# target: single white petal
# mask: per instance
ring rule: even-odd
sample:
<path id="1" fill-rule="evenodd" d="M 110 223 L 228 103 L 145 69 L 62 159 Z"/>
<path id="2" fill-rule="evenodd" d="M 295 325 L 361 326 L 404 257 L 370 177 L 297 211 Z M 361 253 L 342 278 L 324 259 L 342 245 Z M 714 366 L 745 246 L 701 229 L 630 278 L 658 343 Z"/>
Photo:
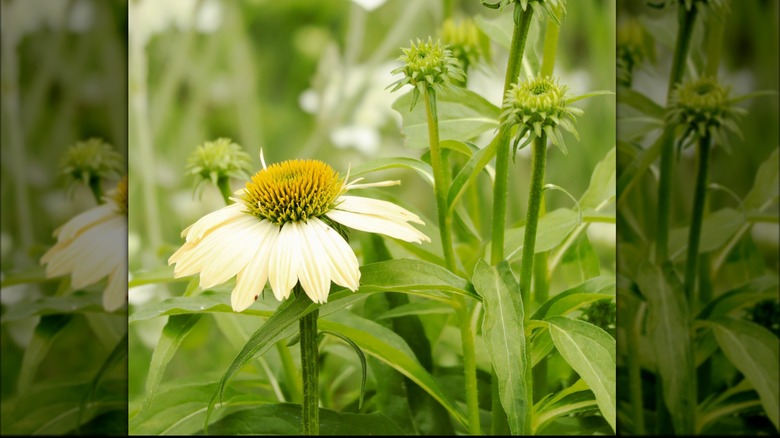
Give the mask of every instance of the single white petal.
<path id="1" fill-rule="evenodd" d="M 371 183 L 357 184 L 358 181 L 362 180 L 362 178 L 358 178 L 347 185 L 347 190 L 368 188 L 377 187 L 385 187 L 398 185 L 402 184 L 400 180 L 391 180 L 379 182 Z"/>
<path id="2" fill-rule="evenodd" d="M 276 298 L 281 301 L 289 297 L 292 289 L 296 284 L 298 280 L 298 273 L 301 262 L 300 258 L 300 235 L 297 222 L 285 223 L 280 232 L 272 253 L 269 263 L 269 278 L 272 289 Z"/>
<path id="3" fill-rule="evenodd" d="M 114 215 L 112 218 L 92 228 L 77 239 L 78 243 L 86 247 L 87 253 L 74 267 L 72 274 L 72 287 L 78 289 L 97 282 L 113 271 L 120 265 L 127 265 L 127 220 L 125 216 Z"/>
<path id="4" fill-rule="evenodd" d="M 112 312 L 122 307 L 127 301 L 128 285 L 127 264 L 122 262 L 108 277 L 108 283 L 103 295 L 103 306 L 106 311 Z"/>
<path id="5" fill-rule="evenodd" d="M 202 217 L 189 227 L 185 228 L 181 233 L 181 237 L 186 237 L 186 242 L 191 242 L 200 239 L 209 231 L 234 218 L 241 216 L 245 207 L 242 203 L 234 203 L 222 208 L 221 208 Z"/>
<path id="6" fill-rule="evenodd" d="M 353 291 L 358 290 L 360 276 L 359 263 L 353 250 L 342 236 L 336 231 L 317 218 L 312 218 L 309 222 L 316 232 L 315 237 L 319 239 L 322 246 L 326 254 L 325 258 L 331 271 L 330 275 L 333 282 L 341 286 L 346 287 Z"/>
<path id="7" fill-rule="evenodd" d="M 424 225 L 424 222 L 415 214 L 395 204 L 386 201 L 363 197 L 351 196 L 341 196 L 336 201 L 337 205 L 335 209 L 355 213 L 359 213 L 385 217 L 389 219 L 396 219 L 400 221 L 408 221 Z"/>
<path id="8" fill-rule="evenodd" d="M 253 216 L 246 215 L 235 220 L 236 227 L 232 233 L 226 235 L 219 243 L 211 255 L 211 259 L 205 263 L 200 275 L 200 288 L 206 289 L 222 283 L 234 276 L 249 263 L 263 239 L 268 228 L 259 220 Z"/>
<path id="9" fill-rule="evenodd" d="M 237 274 L 236 285 L 231 294 L 231 305 L 234 311 L 240 312 L 252 305 L 262 291 L 268 279 L 269 265 L 269 261 L 275 244 L 279 234 L 279 227 L 267 221 L 260 222 L 266 228 L 264 237 L 258 246 L 257 251 L 248 264 Z"/>
<path id="10" fill-rule="evenodd" d="M 302 264 L 299 270 L 298 276 L 302 287 L 314 303 L 323 303 L 327 302 L 331 281 L 330 274 L 331 270 L 328 259 L 327 254 L 321 244 L 318 235 L 319 230 L 313 223 L 299 223 L 298 226 L 301 236 L 300 242 L 301 248 L 301 256 Z M 309 222 L 312 222 L 317 219 L 313 219 Z"/>
<path id="11" fill-rule="evenodd" d="M 255 218 L 248 215 L 243 215 L 224 223 L 215 228 L 208 233 L 200 240 L 193 242 L 186 242 L 179 251 L 170 258 L 168 263 L 175 262 L 174 277 L 177 278 L 192 275 L 203 270 L 208 266 L 214 263 L 220 263 L 219 259 L 215 257 L 215 253 L 219 252 L 225 248 L 225 241 L 247 227 L 249 223 L 259 221 Z"/>
<path id="12" fill-rule="evenodd" d="M 72 218 L 62 226 L 56 230 L 54 235 L 58 237 L 58 241 L 65 241 L 74 237 L 81 232 L 109 217 L 116 215 L 115 206 L 111 204 L 105 204 L 92 208 L 77 215 Z"/>
<path id="13" fill-rule="evenodd" d="M 405 241 L 418 243 L 431 241 L 426 235 L 404 221 L 400 220 L 395 220 L 384 217 L 338 210 L 332 210 L 325 215 L 331 219 L 341 224 L 354 229 L 387 235 Z"/>

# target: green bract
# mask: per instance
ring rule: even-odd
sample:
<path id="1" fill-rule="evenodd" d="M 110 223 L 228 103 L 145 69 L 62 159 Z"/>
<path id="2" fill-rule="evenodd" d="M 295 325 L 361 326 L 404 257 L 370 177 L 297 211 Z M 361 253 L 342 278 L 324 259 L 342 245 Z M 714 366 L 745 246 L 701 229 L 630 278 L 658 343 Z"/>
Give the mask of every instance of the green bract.
<path id="1" fill-rule="evenodd" d="M 416 44 L 410 41 L 411 47 L 402 49 L 403 53 L 398 59 L 405 64 L 393 70 L 391 74 L 403 73 L 404 77 L 389 86 L 394 86 L 392 91 L 396 91 L 404 85 L 409 84 L 414 87 L 410 111 L 413 109 L 419 97 L 420 92 L 425 92 L 429 89 L 439 91 L 454 81 L 461 81 L 465 80 L 465 75 L 458 62 L 449 49 L 442 46 L 440 41 L 433 42 L 430 36 L 427 43 L 418 39 Z"/>
<path id="2" fill-rule="evenodd" d="M 251 166 L 251 158 L 238 144 L 227 138 L 218 138 L 217 140 L 206 142 L 189 155 L 187 162 L 186 171 L 188 175 L 195 175 L 197 179 L 195 187 L 196 192 L 202 188 L 202 184 L 210 182 L 216 185 L 219 181 L 231 178 L 248 179 Z"/>
<path id="3" fill-rule="evenodd" d="M 737 117 L 746 111 L 733 105 L 733 99 L 729 99 L 730 87 L 724 87 L 713 77 L 702 77 L 697 79 L 679 84 L 674 90 L 666 116 L 667 123 L 678 125 L 679 140 L 678 145 L 680 149 L 688 146 L 708 134 L 715 142 L 728 148 L 727 138 L 725 134 L 726 128 L 741 137 L 741 132 L 736 123 Z"/>
<path id="4" fill-rule="evenodd" d="M 575 117 L 584 113 L 581 109 L 568 106 L 568 100 L 565 95 L 567 87 L 559 85 L 556 80 L 548 77 L 540 77 L 520 83 L 512 84 L 504 99 L 504 110 L 501 116 L 503 123 L 509 128 L 518 127 L 513 146 L 515 152 L 528 144 L 537 137 L 541 137 L 543 132 L 547 134 L 548 138 L 565 153 L 567 153 L 559 127 L 568 131 L 578 138 L 574 125 Z M 520 142 L 525 137 L 524 142 Z"/>
<path id="5" fill-rule="evenodd" d="M 541 20 L 547 16 L 560 25 L 561 20 L 565 17 L 566 9 L 566 0 L 500 0 L 499 2 L 491 4 L 484 0 L 481 1 L 484 6 L 502 11 L 511 4 L 515 4 L 520 7 L 515 9 L 515 20 L 519 11 L 526 11 L 529 5 Z"/>
<path id="6" fill-rule="evenodd" d="M 114 147 L 98 138 L 91 138 L 85 141 L 77 142 L 67 150 L 60 163 L 60 171 L 69 178 L 71 183 L 80 182 L 87 184 L 104 178 L 120 176 L 123 172 L 123 158 Z"/>

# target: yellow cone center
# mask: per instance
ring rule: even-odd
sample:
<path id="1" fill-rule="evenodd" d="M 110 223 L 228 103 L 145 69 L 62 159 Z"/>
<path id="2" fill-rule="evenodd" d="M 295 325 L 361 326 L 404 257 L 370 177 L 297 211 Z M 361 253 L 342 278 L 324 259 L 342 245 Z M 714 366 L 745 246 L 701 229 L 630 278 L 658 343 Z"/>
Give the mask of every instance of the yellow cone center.
<path id="1" fill-rule="evenodd" d="M 280 225 L 289 222 L 305 221 L 312 217 L 321 216 L 331 209 L 342 188 L 342 183 L 337 172 L 326 163 L 316 160 L 289 160 L 271 165 L 255 174 L 246 184 L 245 191 L 241 198 L 251 214 Z"/>
<path id="2" fill-rule="evenodd" d="M 126 215 L 128 210 L 128 180 L 126 174 L 119 182 L 116 187 L 116 190 L 113 196 L 115 202 L 119 209 L 119 213 Z"/>

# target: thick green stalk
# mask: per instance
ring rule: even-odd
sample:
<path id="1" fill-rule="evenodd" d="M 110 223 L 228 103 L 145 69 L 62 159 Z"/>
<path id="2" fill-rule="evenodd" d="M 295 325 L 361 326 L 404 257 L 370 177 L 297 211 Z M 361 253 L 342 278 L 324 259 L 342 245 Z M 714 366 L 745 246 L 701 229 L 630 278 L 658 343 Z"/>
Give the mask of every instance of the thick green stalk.
<path id="1" fill-rule="evenodd" d="M 302 425 L 303 435 L 319 435 L 319 400 L 318 385 L 319 373 L 317 333 L 317 321 L 319 310 L 317 309 L 302 317 L 299 322 L 303 389 L 302 420 Z"/>
<path id="2" fill-rule="evenodd" d="M 227 206 L 233 203 L 230 199 L 231 194 L 229 182 L 229 177 L 220 177 L 217 182 L 217 185 L 219 189 L 224 201 Z"/>
<path id="3" fill-rule="evenodd" d="M 694 312 L 696 307 L 697 299 L 695 292 L 698 262 L 698 253 L 701 235 L 704 209 L 707 188 L 709 153 L 711 142 L 708 134 L 700 138 L 698 146 L 698 163 L 691 221 L 689 229 L 688 243 L 684 282 L 684 288 L 691 312 Z"/>
<path id="4" fill-rule="evenodd" d="M 439 140 L 438 118 L 437 113 L 434 109 L 436 96 L 435 91 L 429 88 L 423 94 L 426 111 L 429 142 L 431 161 L 434 177 L 434 189 L 436 201 L 437 214 L 443 253 L 446 267 L 449 271 L 454 271 L 456 267 L 452 239 L 452 223 L 451 219 L 447 213 L 447 190 L 448 186 L 446 179 Z"/>
<path id="5" fill-rule="evenodd" d="M 529 190 L 528 206 L 524 237 L 520 271 L 520 282 L 522 301 L 524 303 L 530 303 L 530 288 L 534 261 L 535 243 L 541 202 L 544 183 L 544 179 L 546 160 L 546 134 L 542 131 L 542 135 L 535 139 L 532 154 L 532 169 L 531 184 Z M 530 316 L 530 312 L 526 312 L 526 317 Z"/>
<path id="6" fill-rule="evenodd" d="M 89 180 L 89 187 L 97 204 L 100 205 L 104 203 L 103 199 L 103 192 L 102 188 L 101 179 L 99 176 L 92 176 Z"/>
<path id="7" fill-rule="evenodd" d="M 671 179 L 673 168 L 673 131 L 665 128 L 663 136 L 665 136 L 661 153 L 658 192 L 658 202 L 656 227 L 656 263 L 660 266 L 668 259 L 669 221 L 671 202 Z M 667 93 L 667 102 L 677 84 L 681 81 L 684 71 L 697 12 L 697 8 L 686 9 L 683 5 L 679 5 L 679 27 Z"/>
<path id="8" fill-rule="evenodd" d="M 503 260 L 507 195 L 509 155 L 510 151 L 509 144 L 509 133 L 505 124 L 501 124 L 498 135 L 500 140 L 496 153 L 496 168 L 494 188 L 493 217 L 491 243 L 491 264 L 496 265 Z M 517 80 L 533 12 L 530 6 L 522 15 L 520 22 L 515 24 L 504 83 L 504 95 L 513 83 Z"/>
<path id="9" fill-rule="evenodd" d="M 482 435 L 479 414 L 478 386 L 476 370 L 476 354 L 474 334 L 471 322 L 471 311 L 467 301 L 463 299 L 458 307 L 458 316 L 460 327 L 461 339 L 463 354 L 463 362 L 464 368 L 466 397 L 468 416 L 469 433 L 473 435 Z"/>
<path id="10" fill-rule="evenodd" d="M 491 241 L 491 264 L 496 265 L 504 259 L 505 220 L 506 212 L 509 156 L 509 133 L 505 124 L 501 124 L 497 135 L 498 143 L 496 154 L 496 169 L 493 196 L 493 207 Z M 524 50 L 534 10 L 530 7 L 521 14 L 519 22 L 515 21 L 504 83 L 503 96 L 509 89 L 512 83 L 516 82 L 520 71 Z M 491 375 L 491 435 L 508 433 L 508 426 L 505 414 L 499 398 L 497 377 L 494 370 Z M 519 8 L 519 3 L 514 5 Z"/>

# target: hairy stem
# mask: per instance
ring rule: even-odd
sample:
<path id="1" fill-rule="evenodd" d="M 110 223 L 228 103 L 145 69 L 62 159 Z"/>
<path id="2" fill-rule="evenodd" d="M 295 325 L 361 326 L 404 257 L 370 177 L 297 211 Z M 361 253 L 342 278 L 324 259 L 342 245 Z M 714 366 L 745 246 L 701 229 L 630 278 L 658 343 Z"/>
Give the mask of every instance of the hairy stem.
<path id="1" fill-rule="evenodd" d="M 698 145 L 698 162 L 692 212 L 691 222 L 689 230 L 687 254 L 685 269 L 684 284 L 684 288 L 689 305 L 692 312 L 694 311 L 697 300 L 695 292 L 698 262 L 698 253 L 700 241 L 707 186 L 708 174 L 709 151 L 711 146 L 711 141 L 708 135 L 700 137 Z"/>
<path id="2" fill-rule="evenodd" d="M 463 354 L 463 362 L 464 368 L 466 397 L 468 416 L 469 433 L 473 435 L 481 435 L 481 431 L 478 398 L 478 385 L 476 371 L 476 352 L 474 334 L 471 322 L 471 312 L 470 307 L 464 298 L 458 307 L 458 316 Z"/>
<path id="3" fill-rule="evenodd" d="M 299 322 L 300 336 L 300 344 L 303 386 L 302 423 L 303 435 L 319 435 L 319 405 L 318 382 L 319 374 L 317 334 L 317 320 L 319 311 L 315 310 L 310 313 L 302 317 Z"/>
<path id="4" fill-rule="evenodd" d="M 219 189 L 224 201 L 227 206 L 233 203 L 230 199 L 231 193 L 230 189 L 229 178 L 225 177 L 220 177 L 217 182 L 217 186 Z"/>
<path id="5" fill-rule="evenodd" d="M 532 172 L 524 237 L 520 271 L 520 282 L 522 301 L 524 303 L 530 303 L 530 297 L 531 281 L 533 270 L 536 235 L 543 190 L 546 159 L 546 134 L 544 133 L 534 141 L 532 160 Z M 526 317 L 531 313 L 526 312 Z"/>

